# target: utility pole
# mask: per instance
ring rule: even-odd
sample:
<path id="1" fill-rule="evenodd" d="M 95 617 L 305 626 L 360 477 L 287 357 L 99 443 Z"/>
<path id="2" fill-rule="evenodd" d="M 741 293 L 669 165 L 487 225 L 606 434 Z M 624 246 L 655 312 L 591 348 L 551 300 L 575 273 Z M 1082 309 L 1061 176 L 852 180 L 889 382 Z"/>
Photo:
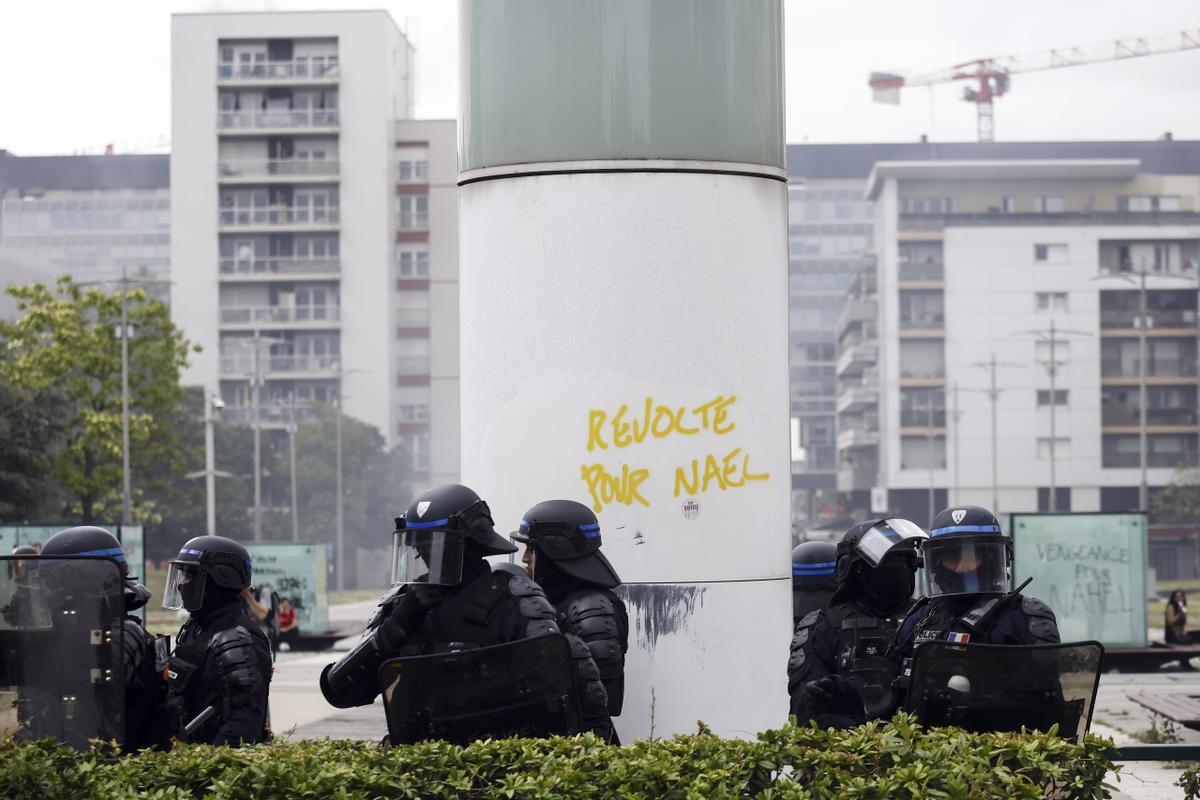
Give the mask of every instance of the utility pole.
<path id="1" fill-rule="evenodd" d="M 230 473 L 215 469 L 214 427 L 217 413 L 224 408 L 225 402 L 215 393 L 206 392 L 204 397 L 205 453 L 205 470 L 190 473 L 185 476 L 190 479 L 204 477 L 206 481 L 206 535 L 217 535 L 215 504 L 215 477 L 233 477 Z"/>
<path id="2" fill-rule="evenodd" d="M 1056 474 L 1057 452 L 1056 422 L 1057 396 L 1057 377 L 1059 368 L 1066 365 L 1066 361 L 1058 361 L 1057 351 L 1058 345 L 1066 343 L 1066 336 L 1092 336 L 1088 331 L 1061 329 L 1056 326 L 1056 321 L 1052 318 L 1047 329 L 1022 332 L 1037 337 L 1037 342 L 1045 342 L 1048 346 L 1048 360 L 1043 363 L 1047 370 L 1050 382 L 1050 436 L 1048 449 L 1050 473 L 1050 484 L 1048 510 L 1054 514 L 1057 510 L 1057 485 Z"/>
<path id="3" fill-rule="evenodd" d="M 953 382 L 951 390 L 952 405 L 950 419 L 953 425 L 952 435 L 953 439 L 953 459 L 954 463 L 951 495 L 948 499 L 950 505 L 957 505 L 959 492 L 959 422 L 960 414 L 958 398 L 959 394 L 959 388 L 957 382 Z"/>
<path id="4" fill-rule="evenodd" d="M 251 387 L 252 397 L 253 436 L 254 448 L 254 502 L 253 525 L 254 542 L 262 541 L 261 501 L 261 428 L 260 385 L 262 380 L 260 360 L 260 335 L 256 329 L 253 339 L 254 346 L 252 354 L 253 374 Z"/>
<path id="5" fill-rule="evenodd" d="M 289 440 L 289 451 L 291 486 L 292 541 L 299 542 L 298 517 L 298 504 L 295 442 L 297 431 L 295 415 L 295 396 L 293 392 L 289 397 L 289 424 L 288 428 Z"/>
<path id="6" fill-rule="evenodd" d="M 127 267 L 123 264 L 122 268 L 120 305 L 121 315 L 121 368 L 122 390 L 122 448 L 123 500 L 122 523 L 127 526 L 132 524 L 132 506 L 130 464 L 129 402 L 129 384 L 128 380 L 129 364 L 128 342 L 129 334 L 127 305 L 128 285 Z"/>
<path id="7" fill-rule="evenodd" d="M 988 362 L 975 362 L 971 366 L 989 370 L 990 382 L 987 392 L 990 400 L 991 414 L 991 444 L 992 476 L 992 513 L 999 513 L 998 490 L 998 401 L 1001 391 L 997 383 L 997 371 L 999 367 L 1008 367 L 1025 368 L 1024 364 L 1013 362 L 999 362 L 994 351 Z"/>
<path id="8" fill-rule="evenodd" d="M 934 391 L 930 390 L 928 394 L 926 435 L 927 439 L 928 477 L 928 524 L 931 524 L 936 513 L 935 504 L 935 469 L 934 434 Z"/>
<path id="9" fill-rule="evenodd" d="M 344 522 L 342 418 L 344 394 L 343 389 L 343 380 L 344 374 L 341 358 L 339 352 L 337 372 L 337 402 L 335 422 L 336 438 L 336 531 L 335 536 L 336 548 L 337 578 L 336 585 L 339 592 L 344 591 L 345 562 L 344 557 Z"/>

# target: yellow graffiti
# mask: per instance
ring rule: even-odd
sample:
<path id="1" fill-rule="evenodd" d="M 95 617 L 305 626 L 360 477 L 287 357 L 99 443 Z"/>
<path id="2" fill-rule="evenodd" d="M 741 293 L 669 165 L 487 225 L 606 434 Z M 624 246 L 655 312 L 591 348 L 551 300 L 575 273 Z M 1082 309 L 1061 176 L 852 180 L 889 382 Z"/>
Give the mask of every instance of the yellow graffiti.
<path id="1" fill-rule="evenodd" d="M 581 465 L 581 477 L 587 483 L 589 492 L 592 498 L 593 508 L 597 513 L 602 511 L 605 504 L 619 503 L 630 506 L 635 500 L 647 508 L 650 504 L 640 493 L 640 486 L 650 475 L 649 470 L 644 468 L 632 469 L 627 465 L 623 465 L 619 476 L 611 473 L 601 464 Z"/>
<path id="2" fill-rule="evenodd" d="M 645 397 L 641 413 L 627 420 L 626 415 L 630 410 L 628 404 L 622 404 L 611 417 L 604 409 L 590 409 L 588 415 L 588 451 L 607 450 L 610 444 L 619 449 L 644 442 L 648 436 L 660 439 L 673 435 L 694 436 L 705 429 L 721 436 L 733 431 L 736 426 L 729 418 L 730 408 L 737 400 L 736 395 L 719 395 L 710 401 L 688 410 L 686 406 L 673 407 L 656 403 L 652 397 Z"/>
<path id="3" fill-rule="evenodd" d="M 752 481 L 764 481 L 769 479 L 769 473 L 752 473 L 749 466 L 750 456 L 744 454 L 739 465 L 738 458 L 742 448 L 735 448 L 718 461 L 717 457 L 711 454 L 705 456 L 702 472 L 700 459 L 692 459 L 690 466 L 690 477 L 687 467 L 677 468 L 675 474 L 674 496 L 679 497 L 682 491 L 686 496 L 706 492 L 714 485 L 721 490 L 741 487 Z"/>

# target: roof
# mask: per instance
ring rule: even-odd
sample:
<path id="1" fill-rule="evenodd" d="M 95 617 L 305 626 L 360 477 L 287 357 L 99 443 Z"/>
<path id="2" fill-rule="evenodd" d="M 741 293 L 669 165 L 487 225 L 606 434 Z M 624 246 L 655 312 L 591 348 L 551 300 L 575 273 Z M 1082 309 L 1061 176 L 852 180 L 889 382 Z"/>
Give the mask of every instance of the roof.
<path id="1" fill-rule="evenodd" d="M 81 156 L 44 156 L 22 157 L 0 150 L 0 195 L 7 190 L 75 190 L 164 189 L 169 187 L 169 154 Z"/>
<path id="2" fill-rule="evenodd" d="M 868 177 L 865 195 L 868 199 L 875 200 L 886 179 L 940 181 L 965 180 L 969 181 L 1010 180 L 1132 179 L 1138 175 L 1140 163 L 1137 159 L 1011 159 L 1007 160 L 958 160 L 877 162 Z"/>
<path id="3" fill-rule="evenodd" d="M 1093 141 L 1061 142 L 1003 142 L 983 143 L 973 142 L 939 143 L 917 142 L 847 144 L 793 144 L 787 146 L 787 163 L 789 178 L 796 179 L 867 178 L 876 163 L 881 161 L 924 162 L 937 160 L 958 161 L 1056 160 L 1075 159 L 1138 159 L 1141 163 L 1140 172 L 1150 174 L 1200 175 L 1200 141 L 1161 140 L 1115 142 Z"/>

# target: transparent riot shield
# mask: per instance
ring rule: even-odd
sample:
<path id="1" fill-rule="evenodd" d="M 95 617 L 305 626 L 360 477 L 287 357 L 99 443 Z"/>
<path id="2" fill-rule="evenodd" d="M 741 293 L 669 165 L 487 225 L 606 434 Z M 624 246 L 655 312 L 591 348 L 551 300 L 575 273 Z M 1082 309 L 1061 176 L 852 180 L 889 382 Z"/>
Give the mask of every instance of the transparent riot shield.
<path id="1" fill-rule="evenodd" d="M 919 645 L 914 658 L 906 705 L 927 726 L 954 726 L 977 732 L 1033 730 L 1045 731 L 1057 723 L 1061 736 L 1078 741 L 1088 729 L 1098 685 L 1103 646 L 1095 641 L 1055 645 L 1013 646 L 932 641 Z"/>
<path id="2" fill-rule="evenodd" d="M 478 739 L 520 736 L 536 737 L 580 732 L 580 719 L 569 645 L 561 634 L 551 634 L 504 644 L 450 653 L 390 659 L 379 668 L 379 679 L 383 692 L 390 741 L 396 745 L 437 738 L 462 745 Z"/>
<path id="3" fill-rule="evenodd" d="M 90 739 L 123 741 L 126 685 L 122 655 L 124 605 L 121 574 L 116 562 L 103 558 L 54 558 L 4 555 L 0 559 L 0 740 L 11 736 L 20 739 L 52 738 L 78 749 L 88 749 Z"/>

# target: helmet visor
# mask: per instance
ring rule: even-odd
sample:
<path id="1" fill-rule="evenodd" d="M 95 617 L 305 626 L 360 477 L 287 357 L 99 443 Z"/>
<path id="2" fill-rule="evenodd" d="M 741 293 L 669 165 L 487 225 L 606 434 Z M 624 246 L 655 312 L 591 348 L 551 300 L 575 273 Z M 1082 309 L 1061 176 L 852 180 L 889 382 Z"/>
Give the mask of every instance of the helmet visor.
<path id="1" fill-rule="evenodd" d="M 591 554 L 600 548 L 601 535 L 599 523 L 576 525 L 552 523 L 533 523 L 523 520 L 519 530 L 509 535 L 512 540 L 534 546 L 539 552 L 556 561 L 578 559 Z"/>
<path id="2" fill-rule="evenodd" d="M 456 585 L 461 582 L 464 551 L 464 534 L 442 530 L 423 530 L 401 529 L 394 532 L 393 547 L 392 584 L 397 585 L 418 582 L 440 585 Z"/>
<path id="3" fill-rule="evenodd" d="M 163 608 L 172 610 L 185 609 L 191 611 L 197 610 L 202 607 L 204 588 L 203 576 L 199 565 L 191 563 L 172 562 L 169 567 L 164 589 Z"/>
<path id="4" fill-rule="evenodd" d="M 877 567 L 889 553 L 898 550 L 914 550 L 930 537 L 920 526 L 908 520 L 900 518 L 884 519 L 860 538 L 857 548 L 871 568 Z"/>
<path id="5" fill-rule="evenodd" d="M 941 596 L 959 594 L 1004 594 L 1010 587 L 1006 543 L 1001 541 L 981 541 L 972 537 L 950 536 L 930 539 L 924 546 L 924 591 L 927 596 Z"/>

